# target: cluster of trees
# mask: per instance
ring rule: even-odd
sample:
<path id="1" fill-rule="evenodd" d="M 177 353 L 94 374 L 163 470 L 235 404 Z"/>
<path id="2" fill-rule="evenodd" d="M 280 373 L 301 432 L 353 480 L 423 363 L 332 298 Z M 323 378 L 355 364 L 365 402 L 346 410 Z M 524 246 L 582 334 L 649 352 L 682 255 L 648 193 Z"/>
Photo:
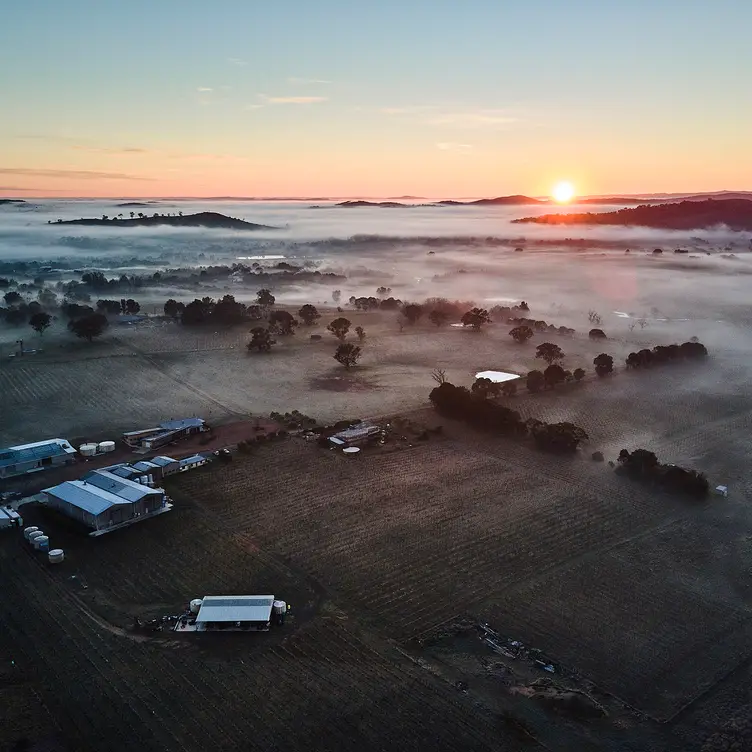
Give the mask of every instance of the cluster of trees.
<path id="1" fill-rule="evenodd" d="M 231 325 L 243 322 L 247 317 L 247 306 L 236 301 L 234 296 L 227 294 L 217 301 L 210 297 L 205 297 L 201 299 L 196 299 L 192 302 L 184 306 L 179 315 L 182 324 L 188 326 L 207 324 Z M 170 300 L 165 305 L 165 311 L 167 314 L 168 304 L 171 311 L 175 310 L 174 301 Z M 178 307 L 183 304 L 177 304 Z"/>
<path id="2" fill-rule="evenodd" d="M 618 458 L 619 466 L 617 471 L 639 481 L 659 485 L 671 491 L 685 493 L 700 498 L 706 497 L 709 490 L 709 482 L 704 474 L 692 469 L 687 469 L 671 464 L 661 464 L 654 453 L 644 449 L 637 449 L 632 452 L 622 448 Z"/>
<path id="3" fill-rule="evenodd" d="M 458 387 L 445 380 L 431 391 L 430 399 L 437 411 L 446 416 L 462 420 L 477 428 L 520 439 L 531 438 L 537 448 L 547 451 L 566 453 L 575 452 L 581 442 L 587 440 L 588 436 L 583 429 L 569 422 L 563 422 L 551 424 L 534 419 L 523 420 L 518 412 L 489 401 L 463 387 Z"/>
<path id="4" fill-rule="evenodd" d="M 135 315 L 139 313 L 141 307 L 137 301 L 129 298 L 117 300 L 101 299 L 96 301 L 96 307 L 97 311 L 107 314 L 116 315 L 122 314 Z"/>
<path id="5" fill-rule="evenodd" d="M 372 310 L 381 310 L 390 311 L 399 310 L 403 305 L 402 301 L 393 297 L 379 298 L 371 296 L 365 297 L 359 297 L 351 296 L 349 299 L 349 304 L 359 310 L 367 311 Z M 391 292 L 391 288 L 378 288 L 377 292 L 387 290 Z M 338 302 L 339 298 L 334 301 Z"/>
<path id="6" fill-rule="evenodd" d="M 626 368 L 644 368 L 685 359 L 700 359 L 706 357 L 708 353 L 707 349 L 702 343 L 695 341 L 687 341 L 680 345 L 676 344 L 665 346 L 656 346 L 652 350 L 646 349 L 629 353 L 626 359 Z"/>
<path id="7" fill-rule="evenodd" d="M 518 341 L 523 342 L 526 340 L 519 340 L 511 333 L 522 328 L 530 330 L 530 337 L 535 332 L 545 332 L 567 336 L 574 336 L 575 330 L 571 328 L 563 326 L 558 327 L 543 320 L 537 320 L 529 318 L 512 316 L 506 319 L 506 323 L 515 325 L 515 328 L 510 331 L 510 335 Z"/>

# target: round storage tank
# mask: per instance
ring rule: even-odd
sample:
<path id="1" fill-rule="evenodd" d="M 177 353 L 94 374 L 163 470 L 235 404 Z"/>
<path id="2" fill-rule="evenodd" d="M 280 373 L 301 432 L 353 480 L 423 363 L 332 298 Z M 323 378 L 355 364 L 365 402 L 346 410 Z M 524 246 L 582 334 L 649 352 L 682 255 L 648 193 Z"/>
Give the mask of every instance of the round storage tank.
<path id="1" fill-rule="evenodd" d="M 40 535 L 33 540 L 33 545 L 36 550 L 46 551 L 49 547 L 49 537 L 44 535 Z"/>
<path id="2" fill-rule="evenodd" d="M 196 614 L 198 613 L 203 603 L 202 599 L 193 599 L 190 603 L 190 609 L 191 613 Z"/>
<path id="3" fill-rule="evenodd" d="M 98 447 L 98 451 L 108 453 L 106 452 L 111 452 L 115 450 L 115 441 L 104 441 L 99 443 Z"/>
<path id="4" fill-rule="evenodd" d="M 97 444 L 90 443 L 80 445 L 79 450 L 80 454 L 85 457 L 89 457 L 94 456 L 97 452 Z"/>
<path id="5" fill-rule="evenodd" d="M 28 540 L 30 535 L 35 532 L 36 532 L 40 529 L 39 528 L 35 526 L 31 526 L 24 529 L 24 537 Z"/>
<path id="6" fill-rule="evenodd" d="M 272 619 L 274 623 L 280 626 L 284 624 L 287 607 L 286 602 L 281 600 L 274 600 L 272 607 Z"/>
<path id="7" fill-rule="evenodd" d="M 28 538 L 29 542 L 33 544 L 37 537 L 44 537 L 44 533 L 40 530 L 37 530 L 29 534 Z"/>
<path id="8" fill-rule="evenodd" d="M 49 563 L 53 564 L 60 563 L 64 561 L 64 551 L 61 549 L 53 549 L 48 552 L 48 557 Z"/>

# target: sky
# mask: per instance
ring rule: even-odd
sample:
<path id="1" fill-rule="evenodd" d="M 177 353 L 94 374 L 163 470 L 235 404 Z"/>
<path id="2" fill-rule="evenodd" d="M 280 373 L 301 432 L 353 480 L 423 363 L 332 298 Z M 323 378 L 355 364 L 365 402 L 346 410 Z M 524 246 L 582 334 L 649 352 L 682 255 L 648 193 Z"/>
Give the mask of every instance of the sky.
<path id="1" fill-rule="evenodd" d="M 384 196 L 471 197 L 511 194 L 548 195 L 557 181 L 571 180 L 580 195 L 752 189 L 751 3 L 744 0 L 598 0 L 382 0 L 378 2 L 288 0 L 273 4 L 240 0 L 129 0 L 24 0 L 3 5 L 0 44 L 0 196 L 113 197 L 190 196 L 307 197 Z"/>

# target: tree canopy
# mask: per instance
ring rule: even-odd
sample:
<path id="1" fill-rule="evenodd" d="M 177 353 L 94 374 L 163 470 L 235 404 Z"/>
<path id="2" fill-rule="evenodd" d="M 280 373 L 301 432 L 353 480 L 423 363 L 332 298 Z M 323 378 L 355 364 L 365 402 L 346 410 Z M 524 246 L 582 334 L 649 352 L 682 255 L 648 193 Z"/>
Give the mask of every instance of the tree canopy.
<path id="1" fill-rule="evenodd" d="M 276 334 L 283 336 L 293 335 L 299 323 L 289 312 L 283 310 L 273 311 L 269 318 L 269 329 Z"/>
<path id="2" fill-rule="evenodd" d="M 349 369 L 356 364 L 362 353 L 361 348 L 355 344 L 349 343 L 343 343 L 338 345 L 333 357 L 347 369 Z"/>
<path id="3" fill-rule="evenodd" d="M 341 340 L 344 340 L 348 333 L 352 322 L 346 318 L 342 317 L 338 317 L 331 322 L 327 327 L 327 330 L 331 332 L 336 337 Z"/>
<path id="4" fill-rule="evenodd" d="M 613 372 L 613 358 L 609 355 L 605 353 L 600 353 L 594 360 L 595 370 L 597 375 L 602 377 Z"/>
<path id="5" fill-rule="evenodd" d="M 550 365 L 564 358 L 564 353 L 558 345 L 548 342 L 544 342 L 537 346 L 536 351 L 536 358 L 541 358 Z"/>
<path id="6" fill-rule="evenodd" d="M 466 327 L 469 326 L 476 331 L 479 331 L 484 324 L 491 322 L 490 315 L 486 309 L 475 307 L 463 314 L 461 321 L 462 325 Z"/>
<path id="7" fill-rule="evenodd" d="M 311 304 L 305 304 L 298 310 L 298 315 L 306 326 L 312 326 L 321 316 L 316 307 Z"/>
<path id="8" fill-rule="evenodd" d="M 47 328 L 51 325 L 52 317 L 47 312 L 38 312 L 30 316 L 29 321 L 29 325 L 41 336 Z"/>
<path id="9" fill-rule="evenodd" d="M 250 351 L 264 352 L 266 353 L 270 352 L 271 348 L 277 342 L 273 339 L 271 330 L 262 327 L 255 327 L 249 332 L 252 334 L 252 338 L 247 344 L 247 349 Z"/>
<path id="10" fill-rule="evenodd" d="M 533 330 L 528 325 L 519 325 L 510 330 L 509 335 L 517 342 L 522 344 L 528 341 L 534 334 Z"/>
<path id="11" fill-rule="evenodd" d="M 79 318 L 73 319 L 68 323 L 68 329 L 77 336 L 90 342 L 96 337 L 100 336 L 105 330 L 108 327 L 109 323 L 105 315 L 101 313 L 92 312 Z"/>
<path id="12" fill-rule="evenodd" d="M 275 297 L 269 289 L 262 289 L 257 292 L 257 303 L 262 306 L 273 306 L 275 303 Z"/>

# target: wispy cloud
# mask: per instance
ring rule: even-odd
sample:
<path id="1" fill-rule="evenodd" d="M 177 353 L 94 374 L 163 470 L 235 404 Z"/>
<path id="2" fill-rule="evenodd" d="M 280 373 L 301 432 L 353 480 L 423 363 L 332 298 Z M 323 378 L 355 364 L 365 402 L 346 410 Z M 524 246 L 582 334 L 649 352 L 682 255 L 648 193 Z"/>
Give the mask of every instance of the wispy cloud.
<path id="1" fill-rule="evenodd" d="M 78 151 L 82 151 L 94 153 L 113 154 L 145 154 L 149 153 L 149 150 L 135 147 L 109 148 L 92 147 L 83 145 L 74 145 L 69 148 Z"/>
<path id="2" fill-rule="evenodd" d="M 518 122 L 518 118 L 511 115 L 507 110 L 490 108 L 452 107 L 433 105 L 384 107 L 379 110 L 383 114 L 394 116 L 410 116 L 427 125 L 466 129 L 497 128 Z"/>
<path id="3" fill-rule="evenodd" d="M 52 192 L 54 189 L 35 187 L 30 187 L 8 186 L 0 186 L 0 191 L 9 192 L 14 192 L 18 193 L 23 192 L 31 192 L 48 191 Z"/>
<path id="4" fill-rule="evenodd" d="M 203 93 L 213 92 L 213 88 L 209 87 L 197 87 L 196 91 Z"/>
<path id="5" fill-rule="evenodd" d="M 435 106 L 427 106 L 409 106 L 389 107 L 385 107 L 378 109 L 381 113 L 389 115 L 414 115 L 437 110 Z"/>
<path id="6" fill-rule="evenodd" d="M 266 106 L 262 104 L 247 104 L 244 109 L 247 110 L 253 110 L 262 109 Z"/>
<path id="7" fill-rule="evenodd" d="M 333 82 L 329 80 L 311 78 L 297 77 L 288 77 L 287 82 L 294 85 L 323 85 L 330 84 Z"/>
<path id="8" fill-rule="evenodd" d="M 94 180 L 107 179 L 132 180 L 136 181 L 151 180 L 151 178 L 137 176 L 121 173 L 79 170 L 43 169 L 31 168 L 8 168 L 0 167 L 0 175 L 10 175 L 18 177 L 32 177 L 58 179 L 90 179 Z"/>
<path id="9" fill-rule="evenodd" d="M 259 98 L 265 103 L 274 105 L 289 104 L 311 104 L 324 102 L 328 100 L 328 97 L 314 96 L 275 96 L 271 97 L 264 94 L 258 94 Z"/>
<path id="10" fill-rule="evenodd" d="M 485 110 L 450 112 L 443 113 L 433 116 L 427 120 L 428 124 L 439 126 L 447 126 L 461 128 L 472 128 L 495 127 L 511 124 L 517 122 L 517 118 L 511 117 L 504 110 L 497 110 L 489 109 Z"/>
<path id="11" fill-rule="evenodd" d="M 440 142 L 436 144 L 438 149 L 445 151 L 451 151 L 463 153 L 467 153 L 473 149 L 473 145 L 469 144 L 450 142 Z"/>
<path id="12" fill-rule="evenodd" d="M 239 58 L 232 57 L 228 58 L 227 57 L 227 62 L 232 65 L 239 66 L 246 66 L 248 63 L 244 60 Z"/>

